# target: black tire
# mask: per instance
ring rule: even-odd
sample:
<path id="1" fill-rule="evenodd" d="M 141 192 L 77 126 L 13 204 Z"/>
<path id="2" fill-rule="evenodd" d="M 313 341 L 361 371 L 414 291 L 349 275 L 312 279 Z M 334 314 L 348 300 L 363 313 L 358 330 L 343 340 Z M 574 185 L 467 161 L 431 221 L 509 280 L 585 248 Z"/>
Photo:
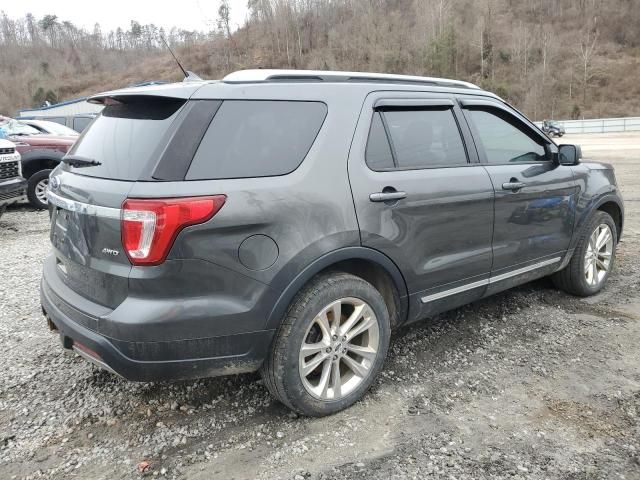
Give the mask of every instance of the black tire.
<path id="1" fill-rule="evenodd" d="M 573 295 L 584 297 L 593 295 L 599 292 L 604 286 L 615 264 L 615 249 L 617 245 L 617 233 L 615 223 L 610 215 L 602 211 L 596 211 L 583 230 L 577 244 L 570 262 L 564 269 L 551 276 L 552 280 L 556 287 L 564 291 Z M 596 286 L 589 285 L 585 277 L 585 256 L 587 252 L 590 237 L 598 226 L 604 224 L 609 225 L 613 239 L 613 248 L 609 267 L 603 279 Z"/>
<path id="2" fill-rule="evenodd" d="M 41 170 L 35 173 L 28 179 L 27 190 L 27 197 L 31 206 L 37 209 L 47 209 L 48 205 L 37 196 L 36 190 L 41 182 L 48 182 L 49 175 L 53 171 L 50 169 L 44 169 L 46 170 Z"/>
<path id="3" fill-rule="evenodd" d="M 264 382 L 271 394 L 292 410 L 304 415 L 317 417 L 329 415 L 345 409 L 363 397 L 382 368 L 388 350 L 390 335 L 390 326 L 388 309 L 382 296 L 371 284 L 356 276 L 340 272 L 334 272 L 317 276 L 298 293 L 292 302 L 283 321 L 278 330 L 270 352 L 261 370 Z M 301 379 L 299 361 L 300 349 L 317 314 L 335 300 L 351 297 L 364 301 L 373 311 L 377 319 L 379 333 L 377 354 L 370 367 L 368 374 L 353 391 L 336 400 L 324 400 L 315 397 L 308 392 Z"/>

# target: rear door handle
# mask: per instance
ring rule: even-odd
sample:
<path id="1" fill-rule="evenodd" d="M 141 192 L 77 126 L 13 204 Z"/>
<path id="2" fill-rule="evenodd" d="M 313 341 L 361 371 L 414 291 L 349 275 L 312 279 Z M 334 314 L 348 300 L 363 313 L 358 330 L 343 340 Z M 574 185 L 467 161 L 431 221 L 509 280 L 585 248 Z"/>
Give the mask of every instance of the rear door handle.
<path id="1" fill-rule="evenodd" d="M 507 182 L 502 184 L 502 189 L 505 190 L 517 191 L 526 186 L 526 183 L 515 181 L 510 181 L 512 182 Z"/>
<path id="2" fill-rule="evenodd" d="M 387 192 L 378 192 L 370 194 L 369 198 L 371 202 L 391 202 L 403 199 L 407 197 L 407 193 L 403 191 L 391 191 Z"/>

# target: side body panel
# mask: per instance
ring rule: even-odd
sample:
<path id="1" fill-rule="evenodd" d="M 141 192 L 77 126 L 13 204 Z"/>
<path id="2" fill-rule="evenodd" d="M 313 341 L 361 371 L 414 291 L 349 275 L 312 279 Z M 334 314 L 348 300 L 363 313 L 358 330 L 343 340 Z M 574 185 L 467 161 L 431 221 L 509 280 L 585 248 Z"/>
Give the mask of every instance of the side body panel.
<path id="1" fill-rule="evenodd" d="M 409 321 L 414 321 L 480 297 L 484 292 L 492 261 L 491 243 L 493 223 L 493 188 L 487 172 L 477 163 L 477 158 L 472 149 L 469 163 L 464 166 L 407 170 L 373 171 L 365 163 L 365 151 L 374 110 L 373 105 L 382 99 L 386 102 L 401 101 L 405 99 L 424 99 L 428 101 L 447 97 L 417 92 L 378 92 L 370 94 L 364 105 L 349 158 L 349 173 L 363 246 L 382 252 L 395 262 L 404 275 L 410 298 Z M 372 202 L 369 195 L 392 187 L 408 195 L 395 203 Z M 477 286 L 453 293 L 459 286 L 468 286 L 477 282 Z M 461 125 L 462 134 L 468 141 L 468 131 Z"/>
<path id="2" fill-rule="evenodd" d="M 490 294 L 550 273 L 559 267 L 569 248 L 573 233 L 578 190 L 571 167 L 558 164 L 554 159 L 558 147 L 518 112 L 499 102 L 482 100 L 461 96 L 460 99 L 467 122 L 472 132 L 479 157 L 490 177 L 495 191 L 495 213 L 493 243 L 493 264 L 491 274 L 491 283 L 486 293 Z M 480 109 L 497 121 L 496 127 L 499 131 L 491 130 L 490 142 L 495 150 L 486 150 L 481 135 L 482 125 L 476 125 L 472 109 Z M 542 152 L 546 152 L 546 159 L 518 149 L 525 146 L 500 126 L 500 122 L 506 127 L 508 123 L 513 132 L 520 131 L 518 135 L 531 137 L 527 142 L 538 144 Z M 515 156 L 509 163 L 503 159 Z M 484 134 L 488 133 L 485 125 Z M 492 152 L 498 155 L 495 159 Z"/>

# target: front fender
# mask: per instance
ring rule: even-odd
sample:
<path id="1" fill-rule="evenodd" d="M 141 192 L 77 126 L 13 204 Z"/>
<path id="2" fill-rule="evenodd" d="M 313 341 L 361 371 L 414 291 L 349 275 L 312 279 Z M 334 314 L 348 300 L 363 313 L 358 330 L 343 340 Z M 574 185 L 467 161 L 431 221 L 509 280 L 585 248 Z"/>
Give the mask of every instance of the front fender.
<path id="1" fill-rule="evenodd" d="M 587 204 L 579 213 L 571 244 L 570 251 L 575 248 L 585 229 L 589 220 L 600 207 L 606 203 L 613 203 L 617 205 L 620 210 L 621 214 L 620 230 L 618 236 L 618 240 L 619 242 L 622 235 L 622 229 L 624 222 L 624 205 L 622 199 L 616 190 L 600 192 L 598 195 L 593 196 Z"/>

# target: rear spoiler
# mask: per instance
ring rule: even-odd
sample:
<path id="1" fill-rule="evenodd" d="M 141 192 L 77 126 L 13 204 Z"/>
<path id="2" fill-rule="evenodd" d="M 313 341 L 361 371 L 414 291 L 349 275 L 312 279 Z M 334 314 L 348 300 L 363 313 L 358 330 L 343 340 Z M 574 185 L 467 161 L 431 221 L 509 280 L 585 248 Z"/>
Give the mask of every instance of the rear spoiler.
<path id="1" fill-rule="evenodd" d="M 94 95 L 87 99 L 88 103 L 105 105 L 109 101 L 105 99 L 111 98 L 120 101 L 124 98 L 131 96 L 139 97 L 144 96 L 153 96 L 171 98 L 186 100 L 190 98 L 201 86 L 209 82 L 203 82 L 191 81 L 189 82 L 152 85 L 141 87 L 133 87 L 105 92 Z"/>

